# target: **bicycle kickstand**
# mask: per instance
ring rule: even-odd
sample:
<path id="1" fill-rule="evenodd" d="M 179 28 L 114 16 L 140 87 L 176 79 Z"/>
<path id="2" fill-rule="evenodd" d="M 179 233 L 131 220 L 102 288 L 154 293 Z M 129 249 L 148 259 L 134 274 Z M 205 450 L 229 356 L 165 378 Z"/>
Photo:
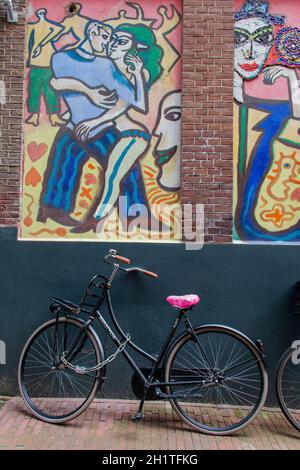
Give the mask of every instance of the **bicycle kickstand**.
<path id="1" fill-rule="evenodd" d="M 137 413 L 129 419 L 133 422 L 138 422 L 143 420 L 144 418 L 143 408 L 145 399 L 145 398 L 144 396 L 141 400 Z"/>

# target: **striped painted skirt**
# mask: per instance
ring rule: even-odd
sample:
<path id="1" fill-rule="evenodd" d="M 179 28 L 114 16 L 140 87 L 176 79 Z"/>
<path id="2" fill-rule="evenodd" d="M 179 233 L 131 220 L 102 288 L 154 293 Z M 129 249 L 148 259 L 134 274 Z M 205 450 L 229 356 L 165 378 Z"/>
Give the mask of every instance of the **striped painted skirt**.
<path id="1" fill-rule="evenodd" d="M 123 136 L 115 127 L 109 127 L 92 139 L 86 142 L 78 141 L 70 130 L 63 128 L 59 131 L 53 144 L 44 176 L 43 183 L 43 187 L 40 200 L 40 207 L 47 213 L 47 208 L 55 209 L 60 214 L 69 214 L 73 211 L 77 194 L 79 189 L 80 179 L 83 167 L 90 156 L 94 157 L 105 171 L 107 167 L 109 157 L 112 150 L 116 144 Z M 141 172 L 140 165 L 136 164 L 123 179 L 121 186 L 120 195 L 127 196 L 128 205 L 137 204 L 146 204 L 146 198 L 143 178 Z M 150 136 L 146 134 L 145 138 L 149 140 Z M 131 131 L 132 134 L 140 131 Z"/>

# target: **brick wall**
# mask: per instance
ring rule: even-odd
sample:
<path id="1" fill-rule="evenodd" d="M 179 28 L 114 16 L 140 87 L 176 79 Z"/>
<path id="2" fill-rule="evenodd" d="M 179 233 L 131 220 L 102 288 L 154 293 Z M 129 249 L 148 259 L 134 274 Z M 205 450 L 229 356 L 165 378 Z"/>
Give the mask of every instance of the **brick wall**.
<path id="1" fill-rule="evenodd" d="M 19 218 L 21 179 L 21 169 L 23 132 L 23 104 L 25 41 L 25 16 L 26 0 L 15 0 L 14 3 L 20 14 L 19 24 L 6 23 L 6 11 L 1 1 L 0 12 L 0 80 L 5 82 L 6 92 L 6 104 L 0 104 L 0 225 L 17 225 Z"/>
<path id="2" fill-rule="evenodd" d="M 210 242 L 231 242 L 232 224 L 232 109 L 233 96 L 233 6 L 231 0 L 184 0 L 183 5 L 184 18 L 183 39 L 183 112 L 182 167 L 182 203 L 201 203 L 205 205 L 205 241 Z"/>
<path id="3" fill-rule="evenodd" d="M 232 229 L 232 145 L 233 35 L 232 0 L 183 0 L 184 22 L 183 35 L 183 103 L 182 160 L 182 203 L 205 203 L 205 233 L 207 242 L 230 242 Z M 25 28 L 25 0 L 13 0 L 22 16 L 18 24 L 6 24 L 4 7 L 0 5 L 0 80 L 5 80 L 7 95 L 6 105 L 0 105 L 0 129 L 1 133 L 0 150 L 0 225 L 17 225 L 19 217 L 21 176 L 23 107 Z"/>

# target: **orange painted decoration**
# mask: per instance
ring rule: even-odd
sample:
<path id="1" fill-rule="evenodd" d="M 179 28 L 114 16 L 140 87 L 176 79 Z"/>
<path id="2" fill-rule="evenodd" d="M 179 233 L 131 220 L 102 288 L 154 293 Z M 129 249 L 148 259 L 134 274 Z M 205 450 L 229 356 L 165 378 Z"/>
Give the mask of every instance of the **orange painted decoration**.
<path id="1" fill-rule="evenodd" d="M 25 196 L 31 199 L 31 202 L 28 204 L 27 209 L 28 213 L 26 218 L 24 220 L 24 225 L 27 227 L 31 226 L 33 224 L 33 220 L 31 216 L 32 216 L 32 212 L 31 208 L 34 202 L 34 200 L 33 196 L 27 193 L 25 193 Z"/>
<path id="2" fill-rule="evenodd" d="M 31 233 L 30 234 L 30 235 L 37 236 L 43 233 L 54 234 L 55 234 L 60 237 L 65 237 L 67 234 L 68 233 L 66 229 L 61 227 L 54 230 L 46 229 L 42 229 L 37 232 Z"/>
<path id="3" fill-rule="evenodd" d="M 90 195 L 92 189 L 90 188 L 88 188 L 82 187 L 82 191 L 80 195 L 80 197 L 85 197 L 91 201 L 93 200 L 92 195 L 91 197 L 91 193 Z"/>
<path id="4" fill-rule="evenodd" d="M 37 170 L 33 167 L 32 167 L 30 171 L 27 174 L 25 178 L 25 185 L 27 186 L 31 186 L 35 188 L 42 180 L 41 176 Z"/>

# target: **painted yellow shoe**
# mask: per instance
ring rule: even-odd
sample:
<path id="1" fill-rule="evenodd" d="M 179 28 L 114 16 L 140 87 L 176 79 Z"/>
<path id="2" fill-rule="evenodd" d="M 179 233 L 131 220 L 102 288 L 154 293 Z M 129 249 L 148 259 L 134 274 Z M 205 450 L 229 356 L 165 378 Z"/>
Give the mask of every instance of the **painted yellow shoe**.
<path id="1" fill-rule="evenodd" d="M 29 117 L 26 121 L 27 124 L 30 124 L 36 127 L 38 126 L 39 122 L 39 115 L 38 113 L 34 113 L 29 116 Z"/>
<path id="2" fill-rule="evenodd" d="M 58 116 L 58 114 L 54 113 L 56 114 L 53 114 L 49 115 L 49 120 L 51 124 L 52 127 L 60 126 L 66 123 L 65 122 L 65 121 Z"/>

